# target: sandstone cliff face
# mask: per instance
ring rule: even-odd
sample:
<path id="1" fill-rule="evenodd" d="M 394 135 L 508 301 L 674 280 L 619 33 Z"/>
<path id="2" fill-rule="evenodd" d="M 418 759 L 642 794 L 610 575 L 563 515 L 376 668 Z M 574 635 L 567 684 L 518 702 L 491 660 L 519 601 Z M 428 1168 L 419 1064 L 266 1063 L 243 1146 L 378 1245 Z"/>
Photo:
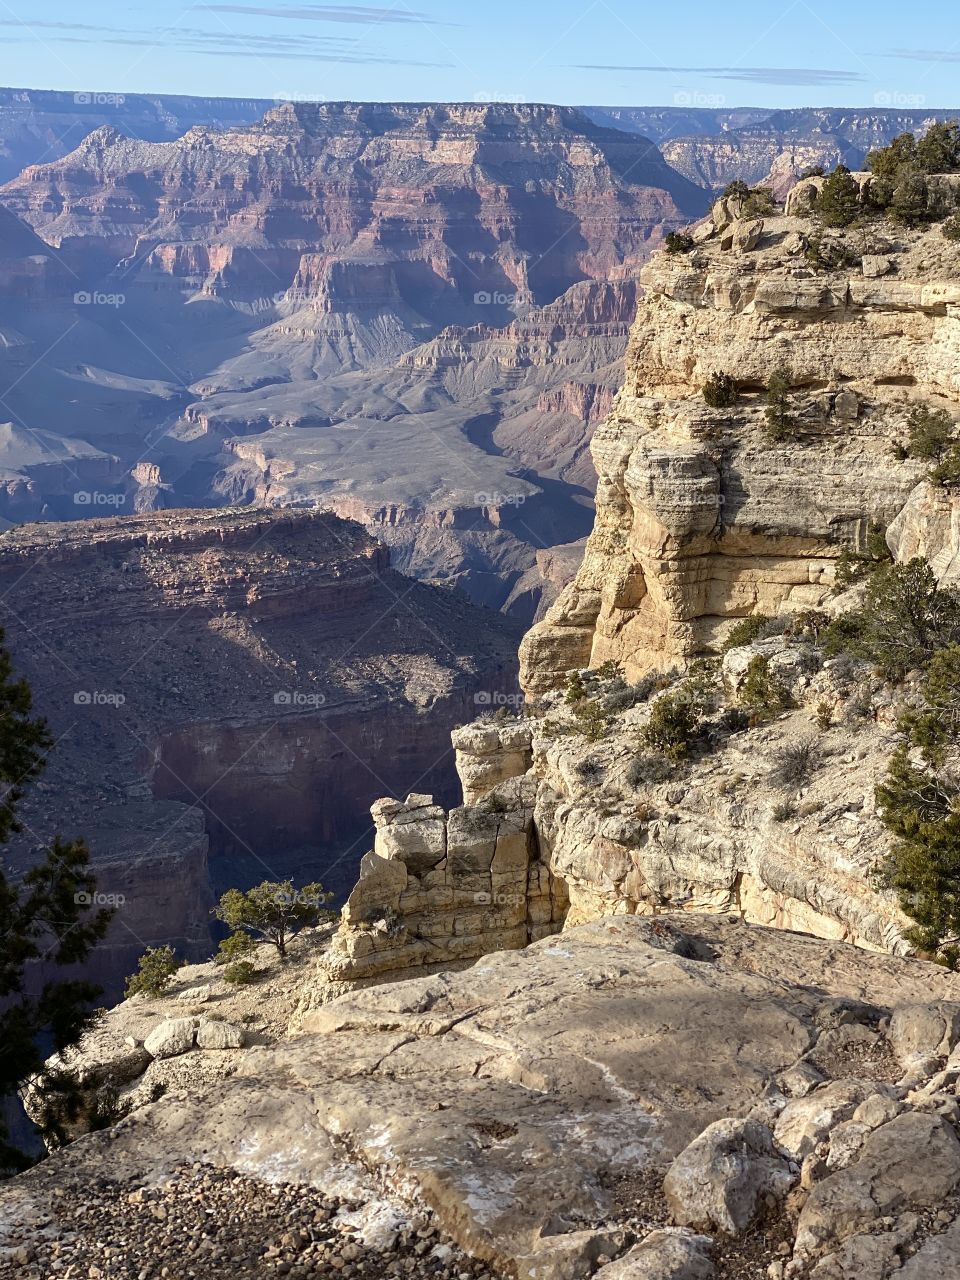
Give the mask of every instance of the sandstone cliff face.
<path id="1" fill-rule="evenodd" d="M 402 796 L 421 783 L 454 800 L 450 728 L 473 715 L 473 697 L 513 692 L 516 629 L 451 594 L 414 583 L 390 569 L 389 554 L 357 526 L 321 512 L 226 511 L 182 512 L 16 529 L 5 536 L 0 553 L 4 627 L 17 670 L 27 675 L 58 742 L 43 780 L 25 810 L 30 833 L 10 853 L 15 869 L 29 865 L 33 850 L 59 829 L 85 835 L 93 851 L 101 892 L 122 900 L 115 929 L 98 962 L 112 989 L 146 944 L 169 940 L 194 957 L 208 950 L 210 898 L 232 884 L 293 876 L 324 879 L 341 892 L 352 883 L 363 847 L 370 803 L 388 790 Z"/>
<path id="2" fill-rule="evenodd" d="M 711 649 L 738 615 L 820 605 L 830 593 L 833 563 L 842 549 L 858 549 L 870 520 L 899 529 L 923 506 L 952 504 L 928 492 L 921 462 L 891 463 L 890 444 L 904 435 L 905 416 L 914 403 L 957 404 L 958 253 L 936 230 L 879 237 L 859 250 L 887 262 L 887 275 L 870 278 L 859 264 L 841 273 L 816 272 L 802 259 L 803 218 L 767 218 L 753 249 L 742 251 L 718 234 L 703 240 L 690 256 L 658 255 L 641 276 L 646 290 L 627 354 L 625 384 L 611 415 L 595 436 L 593 454 L 599 476 L 597 520 L 578 579 L 523 644 L 524 685 L 533 694 L 555 684 L 563 671 L 615 659 L 633 676 Z M 773 446 L 763 437 L 763 407 L 757 391 L 781 365 L 791 370 L 801 428 L 796 441 Z M 699 392 L 708 375 L 730 372 L 746 392 L 740 405 L 720 412 L 706 407 Z M 924 547 L 943 573 L 950 559 L 928 544 Z"/>
<path id="3" fill-rule="evenodd" d="M 836 559 L 844 549 L 859 550 L 872 521 L 889 526 L 888 543 L 898 559 L 924 554 L 944 581 L 954 580 L 958 557 L 956 500 L 924 479 L 924 463 L 891 461 L 911 404 L 955 404 L 959 251 L 934 229 L 924 232 L 877 230 L 858 240 L 862 261 L 842 272 L 816 272 L 801 254 L 810 225 L 795 215 L 737 222 L 719 204 L 714 219 L 695 230 L 696 247 L 688 256 L 657 255 L 642 274 L 646 292 L 631 336 L 625 386 L 592 443 L 599 478 L 596 523 L 579 574 L 520 646 L 530 737 L 530 757 L 509 750 L 504 739 L 520 728 L 479 726 L 477 741 L 497 739 L 492 753 L 457 752 L 466 808 L 455 819 L 503 801 L 506 779 L 528 798 L 521 820 L 535 835 L 536 861 L 551 882 L 550 928 L 614 914 L 734 910 L 747 920 L 839 938 L 880 950 L 904 951 L 905 919 L 892 896 L 874 887 L 872 873 L 887 844 L 872 795 L 897 738 L 889 691 L 825 662 L 814 647 L 780 633 L 726 656 L 721 680 L 724 704 L 736 711 L 744 671 L 752 657 L 761 655 L 787 687 L 794 709 L 770 725 L 719 733 L 715 750 L 682 769 L 651 766 L 640 745 L 651 712 L 650 677 L 718 651 L 734 620 L 755 612 L 775 616 L 832 606 Z M 788 443 L 772 444 L 764 433 L 763 387 L 777 368 L 790 368 L 796 430 Z M 815 777 L 786 794 L 775 773 L 780 751 L 815 737 L 823 743 Z M 443 909 L 411 898 L 413 934 L 473 932 L 458 901 Z M 427 961 L 398 944 L 409 921 L 397 898 L 397 926 L 377 947 L 380 973 Z M 712 411 L 700 391 L 714 372 L 733 373 L 743 393 L 735 408 Z M 559 690 L 572 670 L 587 669 L 594 722 L 586 723 Z M 348 916 L 335 945 L 346 953 L 361 943 Z M 644 695 L 597 669 L 607 662 L 646 689 Z"/>

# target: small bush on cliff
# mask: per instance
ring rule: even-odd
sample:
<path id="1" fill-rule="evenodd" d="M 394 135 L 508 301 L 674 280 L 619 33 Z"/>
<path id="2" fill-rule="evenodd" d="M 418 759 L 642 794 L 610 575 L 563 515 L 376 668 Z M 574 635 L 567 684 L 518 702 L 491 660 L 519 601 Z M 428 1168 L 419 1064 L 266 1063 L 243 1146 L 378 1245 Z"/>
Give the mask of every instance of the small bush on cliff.
<path id="1" fill-rule="evenodd" d="M 772 780 L 779 786 L 785 789 L 796 790 L 805 784 L 820 763 L 820 751 L 814 738 L 807 738 L 795 743 L 789 744 L 781 750 L 775 761 L 771 774 Z"/>
<path id="2" fill-rule="evenodd" d="M 694 239 L 688 234 L 671 231 L 666 236 L 664 242 L 664 246 L 668 254 L 675 256 L 687 253 L 694 247 Z"/>
<path id="3" fill-rule="evenodd" d="M 768 615 L 760 614 L 753 614 L 740 619 L 734 624 L 722 645 L 722 652 L 726 653 L 732 649 L 752 644 L 761 637 L 772 620 Z"/>
<path id="4" fill-rule="evenodd" d="M 829 227 L 846 227 L 855 222 L 863 213 L 859 185 L 846 166 L 840 164 L 825 180 L 821 189 L 813 203 L 814 214 L 823 225 Z"/>
<path id="5" fill-rule="evenodd" d="M 587 690 L 580 670 L 574 670 L 568 675 L 565 688 L 564 701 L 567 705 L 573 705 L 587 697 Z"/>
<path id="6" fill-rule="evenodd" d="M 724 199 L 732 197 L 746 198 L 750 193 L 750 188 L 748 184 L 741 179 L 735 179 L 728 184 L 721 192 L 720 199 Z"/>
<path id="7" fill-rule="evenodd" d="M 830 624 L 823 636 L 824 649 L 829 654 L 845 652 L 870 662 L 889 680 L 900 680 L 912 669 L 923 669 L 938 650 L 960 642 L 960 595 L 956 590 L 939 588 L 930 565 L 923 558 L 916 558 L 903 565 L 889 564 L 873 573 L 867 585 L 862 609 L 844 615 Z"/>
<path id="8" fill-rule="evenodd" d="M 739 692 L 739 703 L 748 710 L 754 723 L 759 723 L 787 710 L 793 705 L 791 695 L 784 685 L 771 673 L 768 659 L 762 655 L 756 655 L 748 664 L 746 676 Z"/>
<path id="9" fill-rule="evenodd" d="M 641 744 L 658 752 L 675 764 L 686 759 L 694 745 L 703 738 L 706 727 L 705 718 L 715 705 L 719 680 L 718 666 L 715 661 L 701 659 L 692 663 L 687 677 L 676 687 L 660 695 L 653 704 L 649 719 L 640 736 Z"/>
<path id="10" fill-rule="evenodd" d="M 750 190 L 744 202 L 743 216 L 755 218 L 769 216 L 777 212 L 777 207 L 772 189 L 768 187 L 755 187 Z"/>
<path id="11" fill-rule="evenodd" d="M 292 881 L 265 882 L 247 891 L 232 889 L 223 895 L 212 914 L 236 933 L 244 933 L 275 946 L 281 959 L 286 958 L 289 939 L 305 927 L 315 926 L 335 917 L 326 907 L 333 895 L 325 891 L 321 883 L 313 882 L 297 890 Z"/>
<path id="12" fill-rule="evenodd" d="M 818 232 L 809 236 L 804 249 L 805 260 L 818 271 L 838 271 L 855 266 L 860 262 L 862 256 L 839 240 L 829 238 Z"/>
<path id="13" fill-rule="evenodd" d="M 736 381 L 731 375 L 723 372 L 718 372 L 710 375 L 702 388 L 703 399 L 709 407 L 718 409 L 731 407 L 736 404 L 739 398 L 739 394 Z"/>
<path id="14" fill-rule="evenodd" d="M 948 241 L 955 242 L 960 241 L 960 213 L 954 213 L 943 222 L 941 229 L 942 234 Z"/>
<path id="15" fill-rule="evenodd" d="M 766 430 L 768 437 L 774 442 L 782 442 L 791 438 L 795 432 L 797 423 L 790 409 L 790 392 L 792 384 L 792 374 L 786 367 L 779 367 L 771 376 L 766 389 L 766 397 L 767 407 L 765 412 Z"/>
<path id="16" fill-rule="evenodd" d="M 249 959 L 256 947 L 256 943 L 249 933 L 243 932 L 234 932 L 220 942 L 218 950 L 214 957 L 214 964 L 222 966 L 227 966 L 240 961 Z"/>
<path id="17" fill-rule="evenodd" d="M 182 966 L 184 962 L 177 957 L 172 946 L 167 945 L 159 947 L 148 948 L 139 959 L 137 972 L 127 979 L 125 989 L 126 999 L 140 994 L 149 998 L 158 998 L 167 990 L 174 975 Z"/>
<path id="18" fill-rule="evenodd" d="M 248 960 L 238 960 L 226 965 L 223 972 L 223 977 L 226 982 L 234 986 L 249 985 L 255 981 L 259 972 L 254 964 Z"/>
<path id="19" fill-rule="evenodd" d="M 949 414 L 943 409 L 935 410 L 926 405 L 919 404 L 912 407 L 907 418 L 908 438 L 906 445 L 899 445 L 897 450 L 898 456 L 929 460 L 939 459 L 950 442 L 953 431 L 953 422 Z"/>
<path id="20" fill-rule="evenodd" d="M 866 158 L 866 166 L 875 177 L 893 179 L 899 170 L 905 166 L 915 166 L 917 162 L 917 147 L 915 135 L 909 131 L 895 136 L 886 147 L 870 151 Z"/>

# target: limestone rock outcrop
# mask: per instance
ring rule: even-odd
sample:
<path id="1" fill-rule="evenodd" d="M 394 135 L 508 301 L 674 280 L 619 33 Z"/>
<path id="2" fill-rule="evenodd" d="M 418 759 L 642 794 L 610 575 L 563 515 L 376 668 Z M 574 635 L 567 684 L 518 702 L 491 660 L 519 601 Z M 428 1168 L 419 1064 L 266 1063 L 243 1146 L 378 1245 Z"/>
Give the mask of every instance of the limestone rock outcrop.
<path id="1" fill-rule="evenodd" d="M 756 1275 L 822 1276 L 881 1280 L 950 1252 L 960 1209 L 957 1073 L 904 1082 L 884 1031 L 894 1006 L 960 1002 L 959 977 L 937 966 L 710 916 L 607 919 L 481 959 L 470 968 L 354 991 L 311 1013 L 311 1033 L 243 1051 L 233 1073 L 209 1082 L 184 1070 L 163 1096 L 105 1133 L 92 1133 L 0 1190 L 0 1242 L 43 1249 L 44 1230 L 96 1175 L 134 1190 L 161 1182 L 180 1166 L 199 1160 L 273 1182 L 349 1188 L 354 1212 L 379 1222 L 422 1213 L 499 1278 L 583 1280 L 595 1273 L 613 1280 L 705 1280 L 747 1254 Z M 800 1081 L 813 1099 L 851 1081 L 865 1098 L 896 1098 L 903 1110 L 891 1120 L 882 1115 L 845 1168 L 828 1168 L 839 1125 L 823 1139 L 819 1165 L 804 1165 L 806 1182 L 780 1197 L 796 1173 L 771 1144 L 770 1130 Z M 763 1185 L 771 1188 L 762 1223 L 730 1237 L 720 1228 L 677 1233 L 663 1180 L 705 1145 L 715 1152 L 716 1133 L 745 1135 L 730 1164 L 711 1163 L 723 1203 L 742 1205 Z M 187 1068 L 224 1055 L 197 1052 L 173 1060 Z M 735 1172 L 749 1193 L 742 1200 L 727 1177 Z M 215 1243 L 227 1226 L 212 1222 Z"/>
<path id="2" fill-rule="evenodd" d="M 905 435 L 905 417 L 915 403 L 956 406 L 960 398 L 956 372 L 960 254 L 936 229 L 869 234 L 889 264 L 881 276 L 862 247 L 846 270 L 818 270 L 797 254 L 812 226 L 804 217 L 767 216 L 759 242 L 746 251 L 733 246 L 730 229 L 703 240 L 687 255 L 657 254 L 641 273 L 645 291 L 627 353 L 625 385 L 610 416 L 594 437 L 593 454 L 599 477 L 597 518 L 580 573 L 522 645 L 524 687 L 533 696 L 556 684 L 571 667 L 619 661 L 629 678 L 711 649 L 737 616 L 819 606 L 829 594 L 836 558 L 843 549 L 859 549 L 869 523 L 887 524 L 897 555 L 926 554 L 948 581 L 953 572 L 952 498 L 930 493 L 922 463 L 908 459 L 891 466 L 890 447 Z M 765 437 L 763 387 L 780 367 L 790 370 L 797 427 L 789 441 L 773 444 Z M 699 393 L 710 374 L 728 372 L 740 387 L 740 402 L 727 410 L 709 409 Z"/>

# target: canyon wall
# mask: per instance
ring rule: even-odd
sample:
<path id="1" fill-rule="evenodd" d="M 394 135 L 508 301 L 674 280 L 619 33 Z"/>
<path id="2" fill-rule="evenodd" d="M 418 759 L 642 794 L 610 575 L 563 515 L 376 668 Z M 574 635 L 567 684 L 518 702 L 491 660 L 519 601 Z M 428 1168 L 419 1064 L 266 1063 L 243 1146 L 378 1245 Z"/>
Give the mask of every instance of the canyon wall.
<path id="1" fill-rule="evenodd" d="M 95 962 L 112 987 L 147 943 L 170 942 L 194 957 L 210 950 L 209 911 L 213 896 L 233 884 L 294 877 L 322 879 L 341 894 L 352 882 L 369 837 L 368 807 L 378 796 L 429 786 L 449 803 L 455 798 L 450 729 L 475 713 L 475 701 L 515 695 L 517 629 L 494 614 L 476 608 L 455 594 L 415 583 L 390 568 L 389 554 L 356 525 L 324 513 L 246 508 L 28 526 L 7 533 L 0 548 L 3 623 L 16 670 L 27 676 L 57 741 L 48 768 L 24 807 L 26 830 L 7 855 L 14 872 L 27 866 L 55 831 L 85 836 L 92 848 L 100 892 L 122 902 L 110 938 Z"/>
<path id="2" fill-rule="evenodd" d="M 715 911 L 885 951 L 904 952 L 906 920 L 893 895 L 878 886 L 873 873 L 889 844 L 873 795 L 897 739 L 895 698 L 869 670 L 827 659 L 788 619 L 835 608 L 837 560 L 845 552 L 862 553 L 870 527 L 885 525 L 890 552 L 902 560 L 923 554 L 945 584 L 957 580 L 959 509 L 951 490 L 932 486 L 921 460 L 893 461 L 913 405 L 956 408 L 960 251 L 938 228 L 912 230 L 884 225 L 832 235 L 851 266 L 818 271 L 804 253 L 812 230 L 800 189 L 784 213 L 758 220 L 734 216 L 725 201 L 694 232 L 694 248 L 683 254 L 658 253 L 641 273 L 644 295 L 631 336 L 623 389 L 591 444 L 599 478 L 596 521 L 577 576 L 520 645 L 525 721 L 480 724 L 455 735 L 465 806 L 430 818 L 452 846 L 461 830 L 504 814 L 529 833 L 528 895 L 514 882 L 509 943 L 460 888 L 489 895 L 492 886 L 441 871 L 447 898 L 426 898 L 401 845 L 388 843 L 360 885 L 369 928 L 386 885 L 392 886 L 392 927 L 361 939 L 355 915 L 348 912 L 313 997 L 320 1003 L 368 965 L 395 976 L 432 955 L 457 960 L 446 939 L 470 938 L 471 955 L 532 939 L 531 920 L 553 930 L 609 915 Z M 710 748 L 674 764 L 642 745 L 658 690 L 677 686 L 691 661 L 720 654 L 735 622 L 754 613 L 786 620 L 768 636 L 730 649 L 717 672 Z M 761 658 L 784 690 L 784 705 L 774 720 L 744 711 L 744 676 L 753 658 Z M 789 370 L 792 430 L 784 441 L 770 440 L 763 387 L 779 369 Z M 740 399 L 729 409 L 708 408 L 700 392 L 709 375 L 724 372 L 736 378 Z M 817 763 L 809 775 L 784 784 L 778 773 L 783 752 L 806 743 Z M 570 672 L 582 672 L 582 688 L 568 694 Z M 549 886 L 550 915 L 540 915 L 543 886 Z M 415 811 L 405 837 L 417 845 Z"/>
<path id="3" fill-rule="evenodd" d="M 114 460 L 111 478 L 52 485 L 23 452 L 8 455 L 15 500 L 0 506 L 0 518 L 76 518 L 86 492 L 125 512 L 176 506 L 253 504 L 319 506 L 362 521 L 392 546 L 404 571 L 461 585 L 477 600 L 529 620 L 555 593 L 555 581 L 540 576 L 540 552 L 583 540 L 590 528 L 594 477 L 587 446 L 593 424 L 620 382 L 620 364 L 636 302 L 636 272 L 664 235 L 707 207 L 703 193 L 668 166 L 645 138 L 597 125 L 571 108 L 513 104 L 286 104 L 267 112 L 262 122 L 218 131 L 195 126 L 178 140 L 147 142 L 101 126 L 66 157 L 30 167 L 1 190 L 0 202 L 66 275 L 70 287 L 54 300 L 0 296 L 0 372 L 9 372 L 11 418 L 51 434 L 55 454 L 74 444 Z M 17 258 L 24 281 L 37 268 Z"/>

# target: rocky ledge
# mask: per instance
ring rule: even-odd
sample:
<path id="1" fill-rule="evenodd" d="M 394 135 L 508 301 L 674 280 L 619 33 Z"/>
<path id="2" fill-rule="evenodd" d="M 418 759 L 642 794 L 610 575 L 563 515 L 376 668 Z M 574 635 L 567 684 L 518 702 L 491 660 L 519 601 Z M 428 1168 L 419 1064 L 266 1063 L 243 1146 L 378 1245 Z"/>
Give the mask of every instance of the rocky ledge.
<path id="1" fill-rule="evenodd" d="M 259 1251 L 261 1273 L 366 1276 L 364 1253 L 429 1218 L 439 1237 L 419 1237 L 413 1252 L 431 1259 L 445 1236 L 499 1280 L 814 1278 L 824 1280 L 940 1277 L 960 1241 L 960 1099 L 960 978 L 935 966 L 715 917 L 610 918 L 479 960 L 468 972 L 432 975 L 348 994 L 309 1014 L 297 1036 L 272 1046 L 248 1047 L 234 1074 L 211 1086 L 188 1078 L 105 1133 L 89 1134 L 0 1191 L 5 1248 L 23 1276 L 42 1276 L 57 1243 L 63 1263 L 94 1264 L 102 1277 L 160 1276 L 167 1216 L 188 1226 L 195 1196 L 219 1197 L 224 1181 L 237 1194 L 235 1215 L 210 1215 L 200 1242 L 205 1274 Z M 254 1247 L 247 1222 L 273 1195 L 230 1180 L 236 1174 L 289 1188 L 283 1202 L 303 1211 L 295 1224 L 284 1216 Z M 91 1197 L 91 1184 L 122 1201 L 107 1225 L 83 1222 L 76 1206 Z M 131 1269 L 129 1240 L 161 1240 L 159 1250 Z M 392 1257 L 382 1274 L 430 1275 L 433 1262 L 396 1265 Z M 339 1238 L 357 1243 L 331 1260 L 330 1221 Z"/>

